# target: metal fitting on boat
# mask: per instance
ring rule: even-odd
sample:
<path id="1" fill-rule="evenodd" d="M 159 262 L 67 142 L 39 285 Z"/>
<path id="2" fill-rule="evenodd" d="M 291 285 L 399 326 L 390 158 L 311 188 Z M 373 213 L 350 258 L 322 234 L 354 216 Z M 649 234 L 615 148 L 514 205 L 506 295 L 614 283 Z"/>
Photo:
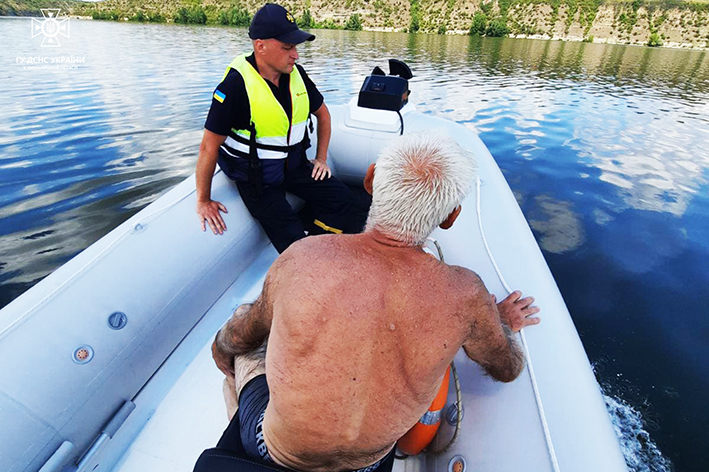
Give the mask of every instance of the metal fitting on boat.
<path id="1" fill-rule="evenodd" d="M 76 348 L 73 353 L 72 358 L 73 361 L 78 364 L 85 364 L 91 361 L 94 355 L 94 351 L 89 345 L 83 345 Z"/>
<path id="2" fill-rule="evenodd" d="M 455 425 L 458 421 L 458 408 L 456 403 L 452 403 L 447 407 L 446 411 L 445 416 L 447 423 L 451 425 Z M 461 405 L 461 421 L 465 413 L 465 409 L 463 405 Z"/>
<path id="3" fill-rule="evenodd" d="M 467 468 L 467 463 L 462 455 L 453 456 L 449 462 L 448 468 L 448 472 L 465 472 Z"/>
<path id="4" fill-rule="evenodd" d="M 127 323 L 127 317 L 125 313 L 119 312 L 114 312 L 109 316 L 108 320 L 108 324 L 111 329 L 115 330 L 119 330 L 125 327 Z"/>

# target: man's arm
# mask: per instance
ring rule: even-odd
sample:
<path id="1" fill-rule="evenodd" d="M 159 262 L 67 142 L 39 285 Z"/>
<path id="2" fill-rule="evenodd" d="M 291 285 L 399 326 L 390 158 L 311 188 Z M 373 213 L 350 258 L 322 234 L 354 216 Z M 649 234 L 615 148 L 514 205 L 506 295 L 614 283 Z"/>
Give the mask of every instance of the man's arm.
<path id="1" fill-rule="evenodd" d="M 215 234 L 222 234 L 226 229 L 226 225 L 219 211 L 227 213 L 226 207 L 219 202 L 211 200 L 211 185 L 219 154 L 219 148 L 226 139 L 226 136 L 220 135 L 205 129 L 202 141 L 200 147 L 196 171 L 197 212 L 203 232 L 206 230 L 206 222 Z"/>
<path id="2" fill-rule="evenodd" d="M 313 163 L 314 167 L 312 173 L 312 178 L 316 180 L 322 180 L 331 176 L 331 171 L 326 162 L 327 158 L 327 152 L 331 135 L 331 117 L 327 107 L 324 102 L 317 111 L 313 112 L 317 119 L 317 135 L 318 139 L 317 144 L 316 157 Z"/>
<path id="3" fill-rule="evenodd" d="M 234 377 L 234 357 L 245 355 L 261 346 L 270 333 L 271 319 L 260 297 L 255 303 L 242 305 L 235 311 L 232 317 L 227 323 L 217 334 L 213 343 L 212 350 L 213 357 L 218 368 L 227 376 Z"/>
<path id="4" fill-rule="evenodd" d="M 279 258 L 272 265 L 267 275 L 262 293 L 254 303 L 241 305 L 234 313 L 232 317 L 217 334 L 213 343 L 212 350 L 213 357 L 218 367 L 226 376 L 234 377 L 234 357 L 244 355 L 260 347 L 270 334 L 273 317 L 273 301 L 271 297 L 278 279 L 278 273 L 283 263 L 283 258 Z"/>
<path id="5" fill-rule="evenodd" d="M 533 297 L 521 298 L 521 292 L 515 291 L 498 305 L 494 296 L 489 294 L 480 280 L 481 288 L 483 292 L 479 294 L 478 310 L 474 310 L 470 334 L 463 347 L 468 357 L 478 363 L 490 376 L 499 381 L 510 382 L 518 377 L 524 366 L 524 356 L 515 338 L 514 334 L 524 327 L 540 323 L 540 319 L 529 317 L 539 312 L 539 308 L 530 306 L 534 301 Z"/>

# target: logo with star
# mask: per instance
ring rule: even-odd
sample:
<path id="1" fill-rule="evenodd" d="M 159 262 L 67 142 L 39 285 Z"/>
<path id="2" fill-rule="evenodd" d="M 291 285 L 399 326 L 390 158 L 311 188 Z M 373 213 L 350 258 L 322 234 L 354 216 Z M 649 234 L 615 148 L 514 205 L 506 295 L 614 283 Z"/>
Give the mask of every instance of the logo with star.
<path id="1" fill-rule="evenodd" d="M 60 47 L 59 36 L 69 37 L 70 33 L 69 18 L 65 16 L 60 18 L 61 9 L 41 9 L 43 20 L 38 20 L 32 17 L 32 38 L 43 34 L 44 38 L 41 45 L 43 47 Z"/>

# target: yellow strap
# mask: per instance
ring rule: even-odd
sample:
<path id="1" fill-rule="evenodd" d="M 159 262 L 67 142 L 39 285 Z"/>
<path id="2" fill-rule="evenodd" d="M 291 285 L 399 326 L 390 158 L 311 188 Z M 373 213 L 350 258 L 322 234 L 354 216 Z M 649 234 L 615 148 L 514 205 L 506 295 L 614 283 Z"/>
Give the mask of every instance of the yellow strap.
<path id="1" fill-rule="evenodd" d="M 326 231 L 329 232 L 336 234 L 341 234 L 344 232 L 340 229 L 334 228 L 329 226 L 317 219 L 314 219 L 314 224 Z"/>

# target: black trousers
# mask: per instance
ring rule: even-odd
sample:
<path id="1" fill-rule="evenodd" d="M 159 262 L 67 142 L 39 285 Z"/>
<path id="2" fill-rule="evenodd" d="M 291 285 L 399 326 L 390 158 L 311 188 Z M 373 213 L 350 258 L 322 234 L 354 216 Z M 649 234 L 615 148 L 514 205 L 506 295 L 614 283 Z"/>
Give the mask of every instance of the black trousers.
<path id="1" fill-rule="evenodd" d="M 315 180 L 311 177 L 312 165 L 306 159 L 303 163 L 287 170 L 284 182 L 276 186 L 264 186 L 261 195 L 257 197 L 254 185 L 247 182 L 235 182 L 244 202 L 251 215 L 258 220 L 277 251 L 281 254 L 292 243 L 306 236 L 303 222 L 284 197 L 287 191 L 295 195 L 307 202 L 316 226 L 308 227 L 310 234 L 321 234 L 328 231 L 333 232 L 356 233 L 362 230 L 366 217 L 366 212 L 362 212 L 357 195 L 346 185 L 334 177 L 323 180 Z"/>

